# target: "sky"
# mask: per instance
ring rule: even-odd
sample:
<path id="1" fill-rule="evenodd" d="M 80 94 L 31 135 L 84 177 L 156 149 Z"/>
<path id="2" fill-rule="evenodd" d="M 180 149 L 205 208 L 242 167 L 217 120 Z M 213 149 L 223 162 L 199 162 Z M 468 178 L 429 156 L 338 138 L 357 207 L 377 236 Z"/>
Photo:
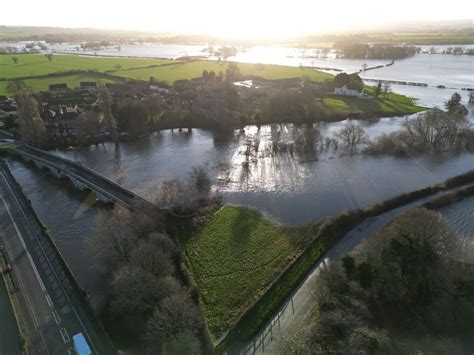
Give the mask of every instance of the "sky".
<path id="1" fill-rule="evenodd" d="M 9 15 L 0 17 L 0 25 L 50 26 L 79 28 L 83 27 L 96 28 L 169 32 L 207 34 L 248 38 L 312 34 L 380 25 L 396 22 L 454 20 L 472 18 L 474 13 L 474 0 L 459 0 L 452 2 L 433 0 L 325 0 L 238 0 L 234 1 L 216 0 L 85 0 L 78 1 L 58 0 L 23 0 L 21 1 L 6 1 L 2 6 L 2 12 Z"/>

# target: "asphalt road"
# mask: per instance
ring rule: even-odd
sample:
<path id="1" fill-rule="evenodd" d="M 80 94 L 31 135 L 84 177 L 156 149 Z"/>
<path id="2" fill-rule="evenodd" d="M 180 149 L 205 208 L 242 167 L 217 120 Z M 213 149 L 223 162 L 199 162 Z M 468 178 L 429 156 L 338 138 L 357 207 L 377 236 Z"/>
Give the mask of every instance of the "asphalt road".
<path id="1" fill-rule="evenodd" d="M 99 353 L 94 347 L 89 334 L 91 330 L 86 328 L 74 304 L 70 299 L 70 290 L 65 288 L 65 283 L 66 276 L 57 263 L 45 249 L 45 244 L 39 239 L 44 237 L 40 225 L 29 217 L 28 211 L 18 198 L 16 191 L 12 187 L 0 168 L 0 242 L 3 246 L 10 262 L 14 267 L 12 274 L 13 280 L 17 290 L 13 295 L 21 306 L 21 312 L 33 340 L 33 352 L 41 354 L 67 354 L 72 347 L 72 336 L 81 331 L 86 337 L 92 349 Z"/>

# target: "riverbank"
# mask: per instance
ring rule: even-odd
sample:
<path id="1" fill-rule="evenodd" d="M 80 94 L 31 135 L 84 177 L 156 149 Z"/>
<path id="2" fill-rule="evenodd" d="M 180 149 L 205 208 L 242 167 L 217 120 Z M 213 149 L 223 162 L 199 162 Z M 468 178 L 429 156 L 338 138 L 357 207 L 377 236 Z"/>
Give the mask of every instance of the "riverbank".
<path id="1" fill-rule="evenodd" d="M 210 217 L 206 225 L 194 234 L 187 220 L 187 225 L 180 228 L 174 227 L 174 231 L 187 231 L 177 233 L 178 239 L 186 241 L 183 247 L 186 254 L 186 260 L 194 280 L 214 340 L 217 351 L 222 351 L 232 342 L 251 339 L 310 271 L 317 260 L 353 228 L 364 220 L 392 210 L 428 196 L 474 182 L 474 172 L 471 172 L 449 179 L 442 183 L 396 197 L 362 210 L 340 213 L 327 219 L 320 225 L 310 225 L 293 230 L 293 248 L 283 243 L 284 250 L 276 255 L 269 255 L 263 243 L 259 248 L 249 247 L 261 244 L 267 235 L 276 235 L 275 240 L 288 240 L 282 227 L 272 226 L 256 212 L 251 212 L 246 207 L 227 206 L 222 210 Z M 232 262 L 238 250 L 239 260 L 253 260 L 251 265 Z M 271 234 L 255 232 L 262 227 L 261 223 L 272 230 Z M 258 266 L 259 262 L 268 269 L 263 273 Z M 242 253 L 249 254 L 248 258 L 242 258 Z M 245 226 L 245 234 L 240 230 Z M 246 295 L 242 299 L 238 295 Z M 295 258 L 294 253 L 300 254 Z M 259 285 L 254 284 L 258 280 Z"/>

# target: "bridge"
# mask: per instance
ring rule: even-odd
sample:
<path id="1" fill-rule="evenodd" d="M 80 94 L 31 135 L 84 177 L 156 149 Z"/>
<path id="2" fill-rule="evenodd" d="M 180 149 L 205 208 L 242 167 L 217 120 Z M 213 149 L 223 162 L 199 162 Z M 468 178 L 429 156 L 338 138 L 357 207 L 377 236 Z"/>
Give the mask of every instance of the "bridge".
<path id="1" fill-rule="evenodd" d="M 80 190 L 88 189 L 94 192 L 98 199 L 105 203 L 116 203 L 121 204 L 127 207 L 131 207 L 137 202 L 150 203 L 129 190 L 105 177 L 92 170 L 72 161 L 33 147 L 26 144 L 18 144 L 14 143 L 3 147 L 4 150 L 13 155 L 23 158 L 24 160 L 33 162 L 38 168 L 42 169 L 46 168 L 55 176 L 59 178 L 67 178 L 72 182 L 74 186 Z"/>

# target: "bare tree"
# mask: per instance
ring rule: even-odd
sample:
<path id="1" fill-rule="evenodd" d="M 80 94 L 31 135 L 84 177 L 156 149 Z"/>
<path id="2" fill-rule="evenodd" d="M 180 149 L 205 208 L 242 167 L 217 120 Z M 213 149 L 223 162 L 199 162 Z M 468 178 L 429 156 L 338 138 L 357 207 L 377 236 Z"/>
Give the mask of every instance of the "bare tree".
<path id="1" fill-rule="evenodd" d="M 204 197 L 208 195 L 211 187 L 211 181 L 209 176 L 204 166 L 200 165 L 201 166 L 194 166 L 191 170 L 188 175 L 188 183 L 192 189 L 193 187 L 200 196 Z"/>
<path id="2" fill-rule="evenodd" d="M 436 108 L 421 114 L 415 119 L 411 120 L 407 120 L 404 124 L 405 129 L 402 135 L 402 139 L 406 146 L 413 150 L 420 151 L 436 149 L 453 149 L 461 147 L 463 143 L 464 132 L 468 131 L 471 127 L 469 120 L 466 116 L 457 114 L 448 113 Z"/>
<path id="3" fill-rule="evenodd" d="M 303 130 L 297 129 L 293 130 L 293 135 L 295 147 L 296 152 L 301 155 L 309 158 L 313 157 L 316 153 L 316 144 L 320 137 L 320 132 L 318 128 L 312 125 L 310 126 L 306 126 Z"/>
<path id="4" fill-rule="evenodd" d="M 100 109 L 103 115 L 103 119 L 105 123 L 109 126 L 111 134 L 113 140 L 117 143 L 119 139 L 119 135 L 116 121 L 112 113 L 112 102 L 111 97 L 108 91 L 104 86 L 99 86 L 99 95 Z"/>
<path id="5" fill-rule="evenodd" d="M 88 144 L 97 143 L 99 139 L 103 133 L 102 128 L 102 121 L 100 117 L 96 112 L 91 111 L 87 111 L 82 113 L 75 119 L 74 124 L 75 134 L 78 141 L 84 144 Z"/>
<path id="6" fill-rule="evenodd" d="M 384 95 L 384 98 L 388 98 L 389 96 L 390 91 L 391 93 L 391 87 L 390 83 L 386 82 L 384 82 L 382 86 L 382 90 Z"/>
<path id="7" fill-rule="evenodd" d="M 225 77 L 225 81 L 229 83 L 232 83 L 236 81 L 240 80 L 241 76 L 240 68 L 238 67 L 237 63 L 233 62 L 230 62 L 227 67 L 226 70 Z"/>
<path id="8" fill-rule="evenodd" d="M 133 229 L 131 224 L 127 223 L 127 219 L 124 211 L 119 209 L 115 209 L 112 211 L 101 212 L 97 215 L 95 225 L 95 230 L 92 236 L 88 238 L 87 243 L 92 252 L 101 263 L 105 266 L 107 270 L 113 270 L 121 265 L 125 265 L 128 261 L 129 256 L 132 249 L 138 242 L 137 232 Z"/>
<path id="9" fill-rule="evenodd" d="M 353 149 L 366 141 L 367 137 L 366 133 L 363 128 L 357 125 L 352 124 L 348 124 L 336 134 L 338 138 L 340 138 L 346 146 L 348 148 Z"/>
<path id="10" fill-rule="evenodd" d="M 164 251 L 164 250 L 151 240 L 143 240 L 139 240 L 138 245 L 130 252 L 130 265 L 139 267 L 149 272 L 156 277 L 163 277 L 171 275 L 175 269 L 169 253 Z"/>
<path id="11" fill-rule="evenodd" d="M 187 343 L 194 346 L 187 346 L 185 354 L 194 354 L 193 349 L 197 343 L 194 339 L 189 343 L 189 337 L 194 338 L 202 325 L 201 317 L 197 308 L 188 294 L 181 292 L 166 298 L 162 301 L 159 307 L 148 322 L 145 339 L 148 350 L 152 353 L 160 352 L 164 348 L 174 348 L 178 339 L 188 339 Z"/>
<path id="12" fill-rule="evenodd" d="M 159 301 L 158 296 L 160 293 L 160 284 L 157 278 L 147 271 L 138 267 L 126 265 L 117 270 L 114 274 L 111 284 L 111 288 L 112 300 L 111 304 L 114 315 L 121 316 L 125 313 L 133 313 L 137 312 L 143 314 L 152 310 Z"/>
<path id="13" fill-rule="evenodd" d="M 163 181 L 158 198 L 158 203 L 162 208 L 167 209 L 179 214 L 187 214 L 192 212 L 194 208 L 197 197 L 195 191 L 186 184 L 179 180 L 175 179 L 173 180 Z"/>
<path id="14" fill-rule="evenodd" d="M 43 143 L 45 139 L 45 126 L 39 112 L 38 103 L 29 90 L 25 86 L 20 83 L 12 83 L 11 86 L 17 106 L 17 123 L 19 127 L 20 135 L 23 141 L 36 147 L 40 147 Z"/>

